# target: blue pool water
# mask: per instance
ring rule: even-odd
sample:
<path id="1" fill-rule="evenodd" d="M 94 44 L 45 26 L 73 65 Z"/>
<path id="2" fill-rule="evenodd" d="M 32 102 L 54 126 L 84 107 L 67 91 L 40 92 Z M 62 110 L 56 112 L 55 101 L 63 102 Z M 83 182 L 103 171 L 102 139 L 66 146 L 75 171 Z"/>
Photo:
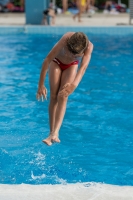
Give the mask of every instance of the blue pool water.
<path id="1" fill-rule="evenodd" d="M 94 44 L 94 50 L 90 64 L 80 84 L 73 94 L 69 98 L 66 115 L 60 131 L 60 135 L 61 143 L 49 147 L 41 142 L 49 133 L 48 116 L 49 92 L 48 95 L 48 101 L 42 102 L 36 101 L 36 94 L 38 81 L 42 62 L 51 48 L 62 35 L 52 35 L 4 34 L 0 36 L 0 183 L 9 184 L 18 184 L 22 183 L 35 184 L 46 184 L 88 182 L 100 182 L 121 185 L 133 185 L 133 135 L 132 131 L 133 119 L 133 44 L 133 36 L 112 36 L 88 34 L 89 38 Z M 49 91 L 48 75 L 46 81 L 46 86 Z"/>

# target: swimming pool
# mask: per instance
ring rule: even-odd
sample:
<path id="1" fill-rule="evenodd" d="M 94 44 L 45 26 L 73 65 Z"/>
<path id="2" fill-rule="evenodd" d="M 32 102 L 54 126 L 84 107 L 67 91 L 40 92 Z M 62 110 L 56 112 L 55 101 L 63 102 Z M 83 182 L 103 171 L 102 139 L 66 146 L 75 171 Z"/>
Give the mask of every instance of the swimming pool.
<path id="1" fill-rule="evenodd" d="M 41 142 L 47 135 L 49 130 L 48 123 L 48 113 L 49 93 L 47 102 L 37 102 L 35 98 L 40 71 L 42 62 L 50 49 L 61 36 L 61 32 L 48 34 L 34 33 L 29 34 L 20 30 L 18 33 L 0 33 L 0 64 L 1 68 L 0 79 L 0 95 L 1 99 L 0 114 L 0 170 L 1 184 L 19 184 L 23 183 L 30 184 L 56 184 L 60 183 L 64 184 L 71 183 L 98 182 L 116 185 L 129 185 L 133 186 L 133 137 L 132 130 L 133 108 L 133 84 L 132 80 L 133 72 L 133 36 L 130 34 L 111 34 L 113 35 L 94 33 L 88 30 L 87 35 L 94 44 L 94 50 L 89 67 L 79 86 L 74 93 L 69 98 L 67 109 L 63 125 L 60 132 L 61 143 L 48 147 Z M 48 80 L 47 76 L 46 85 L 49 90 Z"/>

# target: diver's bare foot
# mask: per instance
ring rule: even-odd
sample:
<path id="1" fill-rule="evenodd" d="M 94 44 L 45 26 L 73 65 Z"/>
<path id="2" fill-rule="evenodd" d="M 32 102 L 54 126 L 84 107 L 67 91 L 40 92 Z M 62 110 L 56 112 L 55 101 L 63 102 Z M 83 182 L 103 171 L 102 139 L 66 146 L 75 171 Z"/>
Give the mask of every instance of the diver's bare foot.
<path id="1" fill-rule="evenodd" d="M 43 142 L 49 146 L 50 146 L 54 143 L 56 142 L 57 143 L 61 142 L 60 141 L 57 134 L 50 134 L 50 136 L 42 141 Z"/>

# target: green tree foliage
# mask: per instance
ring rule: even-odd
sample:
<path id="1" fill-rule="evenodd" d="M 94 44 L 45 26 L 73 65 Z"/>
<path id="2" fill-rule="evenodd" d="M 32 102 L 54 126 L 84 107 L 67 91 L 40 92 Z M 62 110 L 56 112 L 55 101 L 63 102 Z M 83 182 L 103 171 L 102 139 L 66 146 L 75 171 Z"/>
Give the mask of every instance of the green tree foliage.
<path id="1" fill-rule="evenodd" d="M 20 0 L 14 0 L 13 2 L 15 6 L 20 6 L 21 4 Z"/>
<path id="2" fill-rule="evenodd" d="M 61 8 L 62 8 L 62 0 L 56 0 L 56 5 Z"/>

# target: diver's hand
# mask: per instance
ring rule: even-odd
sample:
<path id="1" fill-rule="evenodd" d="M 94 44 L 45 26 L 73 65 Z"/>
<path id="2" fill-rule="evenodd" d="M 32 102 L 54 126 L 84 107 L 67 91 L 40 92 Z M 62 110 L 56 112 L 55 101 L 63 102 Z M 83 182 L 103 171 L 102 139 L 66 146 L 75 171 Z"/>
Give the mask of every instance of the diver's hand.
<path id="1" fill-rule="evenodd" d="M 58 95 L 61 96 L 67 97 L 68 96 L 72 93 L 73 93 L 73 92 L 76 88 L 76 86 L 74 84 L 70 83 L 66 83 L 62 88 Z"/>
<path id="2" fill-rule="evenodd" d="M 45 98 L 47 101 L 47 90 L 45 86 L 39 86 L 38 89 L 36 96 L 37 100 L 39 101 L 41 98 L 42 102 Z"/>

